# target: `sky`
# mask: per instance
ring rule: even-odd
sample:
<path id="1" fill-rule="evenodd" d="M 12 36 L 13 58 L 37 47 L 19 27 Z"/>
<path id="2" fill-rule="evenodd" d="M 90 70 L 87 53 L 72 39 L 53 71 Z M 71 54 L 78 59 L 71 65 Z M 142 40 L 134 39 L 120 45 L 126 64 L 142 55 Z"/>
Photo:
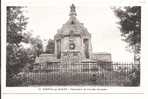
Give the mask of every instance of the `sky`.
<path id="1" fill-rule="evenodd" d="M 88 2 L 84 3 L 78 2 L 78 3 L 73 0 L 71 2 L 61 3 L 63 2 L 58 3 L 54 2 L 49 4 L 41 4 L 28 6 L 25 10 L 25 15 L 29 18 L 28 22 L 27 29 L 29 32 L 30 30 L 34 37 L 35 36 L 40 36 L 46 46 L 48 39 L 54 39 L 54 35 L 58 32 L 56 31 L 62 27 L 62 26 L 69 18 L 70 7 L 73 2 L 76 6 L 77 18 L 80 22 L 84 24 L 84 25 L 87 29 L 90 34 L 91 32 L 91 40 L 93 51 L 94 52 L 107 52 L 112 54 L 112 60 L 118 62 L 133 62 L 133 54 L 127 51 L 125 48 L 127 45 L 123 40 L 122 42 L 120 33 L 119 26 L 117 23 L 119 20 L 114 14 L 113 10 L 111 8 L 112 6 L 98 4 L 96 3 L 90 3 Z"/>

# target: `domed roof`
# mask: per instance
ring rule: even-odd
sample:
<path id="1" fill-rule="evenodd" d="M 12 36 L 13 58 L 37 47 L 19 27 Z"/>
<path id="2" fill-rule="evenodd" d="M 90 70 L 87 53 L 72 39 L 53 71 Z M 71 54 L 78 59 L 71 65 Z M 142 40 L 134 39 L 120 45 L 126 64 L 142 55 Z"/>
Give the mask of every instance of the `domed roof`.
<path id="1" fill-rule="evenodd" d="M 64 24 L 63 24 L 62 28 L 58 30 L 58 32 L 55 36 L 55 37 L 60 36 L 62 36 L 71 35 L 69 34 L 73 32 L 73 35 L 88 36 L 90 36 L 90 34 L 84 26 L 82 22 L 81 24 L 77 19 L 76 16 L 77 16 L 74 4 L 72 4 L 70 8 L 71 9 L 70 12 L 69 16 L 70 16 L 68 21 Z"/>

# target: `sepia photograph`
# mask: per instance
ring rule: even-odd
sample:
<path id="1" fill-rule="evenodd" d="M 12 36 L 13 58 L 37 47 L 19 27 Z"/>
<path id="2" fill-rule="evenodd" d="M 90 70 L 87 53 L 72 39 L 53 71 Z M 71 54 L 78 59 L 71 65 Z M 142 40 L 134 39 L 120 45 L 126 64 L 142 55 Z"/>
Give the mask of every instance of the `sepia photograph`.
<path id="1" fill-rule="evenodd" d="M 51 6 L 7 6 L 6 9 L 6 76 L 6 87 L 22 87 L 45 86 L 105 86 L 110 87 L 114 86 L 123 87 L 134 87 L 132 86 L 140 87 L 140 68 L 141 36 L 141 6 L 112 6 L 88 5 L 72 3 L 68 5 Z"/>

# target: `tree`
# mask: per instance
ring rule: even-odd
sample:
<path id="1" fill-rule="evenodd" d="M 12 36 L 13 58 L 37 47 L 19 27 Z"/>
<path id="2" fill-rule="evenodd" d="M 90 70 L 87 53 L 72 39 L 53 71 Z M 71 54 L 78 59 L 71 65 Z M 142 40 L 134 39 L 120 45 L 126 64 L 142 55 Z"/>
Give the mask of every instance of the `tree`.
<path id="1" fill-rule="evenodd" d="M 48 42 L 47 46 L 46 47 L 46 53 L 53 54 L 54 52 L 54 46 L 55 48 L 54 40 L 49 39 Z"/>
<path id="2" fill-rule="evenodd" d="M 31 33 L 24 33 L 23 36 L 23 42 L 27 43 L 31 45 L 29 49 L 30 51 L 31 49 L 31 53 L 32 53 L 34 57 L 39 56 L 43 51 L 43 43 L 40 37 L 40 36 L 33 37 Z"/>
<path id="3" fill-rule="evenodd" d="M 25 67 L 29 68 L 34 65 L 33 64 L 36 56 L 39 56 L 43 49 L 42 40 L 38 37 L 32 37 L 31 33 L 26 33 L 27 18 L 24 16 L 22 8 L 24 7 L 9 6 L 8 8 L 7 6 L 7 61 L 6 68 L 7 78 L 6 80 L 7 86 L 15 86 L 19 84 L 21 80 L 17 79 L 17 74 L 23 70 L 24 70 Z M 28 44 L 32 45 L 28 48 L 25 48 L 23 44 L 26 43 L 24 44 Z"/>
<path id="4" fill-rule="evenodd" d="M 141 7 L 139 6 L 135 6 L 131 7 L 127 7 L 114 9 L 114 11 L 116 15 L 120 20 L 120 22 L 119 20 L 120 30 L 122 34 L 120 35 L 122 36 L 124 41 L 128 43 L 128 46 L 130 50 L 134 53 L 134 62 L 136 63 L 134 68 L 134 72 L 132 73 L 131 84 L 134 86 L 139 86 L 140 84 L 140 58 L 141 42 Z M 137 63 L 138 61 L 138 65 Z"/>
<path id="5" fill-rule="evenodd" d="M 43 46 L 42 41 L 39 36 L 35 38 L 31 37 L 33 38 L 30 38 L 30 42 L 32 46 L 32 50 L 34 51 L 34 56 L 38 56 L 39 58 L 39 56 L 43 51 Z"/>
<path id="6" fill-rule="evenodd" d="M 23 37 L 22 35 L 26 27 L 27 23 L 27 19 L 23 14 L 22 7 L 16 6 L 18 7 L 14 6 L 8 6 L 7 9 L 7 46 L 6 44 L 7 48 L 7 59 L 6 70 L 7 76 L 6 74 L 7 78 L 7 85 L 11 85 L 12 83 L 11 84 L 12 80 L 12 77 L 20 71 L 25 65 L 27 58 L 26 60 L 27 56 L 26 58 L 26 53 L 22 50 L 20 42 L 21 44 Z"/>
<path id="7" fill-rule="evenodd" d="M 12 44 L 14 44 L 18 46 L 18 45 L 22 40 L 23 37 L 22 34 L 25 29 L 27 24 L 27 19 L 29 18 L 26 18 L 23 14 L 22 7 L 10 6 L 8 7 L 7 8 L 7 43 Z"/>
<path id="8" fill-rule="evenodd" d="M 120 30 L 122 34 L 120 35 L 122 36 L 124 41 L 128 43 L 128 46 L 131 51 L 134 52 L 135 56 L 136 59 L 139 60 L 140 60 L 140 56 L 138 55 L 140 55 L 141 45 L 141 7 L 139 6 L 135 6 L 131 7 L 117 8 L 114 9 L 114 11 L 116 16 L 120 19 L 119 23 L 120 27 Z"/>
<path id="9" fill-rule="evenodd" d="M 26 53 L 26 62 L 24 68 L 22 68 L 23 73 L 24 72 L 27 71 L 31 71 L 33 68 L 36 57 L 40 57 L 38 56 L 43 52 L 43 48 L 42 41 L 39 36 L 35 37 L 34 36 L 33 38 L 31 33 L 27 33 L 23 34 L 23 41 L 26 42 L 22 44 L 25 46 L 21 46 L 22 50 Z M 26 48 L 25 45 L 29 46 L 28 45 L 30 46 Z"/>

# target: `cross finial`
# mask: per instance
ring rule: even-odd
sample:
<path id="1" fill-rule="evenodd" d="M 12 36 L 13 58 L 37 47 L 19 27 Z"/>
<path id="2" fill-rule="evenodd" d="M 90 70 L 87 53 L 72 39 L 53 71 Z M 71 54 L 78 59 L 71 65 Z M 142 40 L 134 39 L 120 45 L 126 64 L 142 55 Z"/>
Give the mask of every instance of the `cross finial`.
<path id="1" fill-rule="evenodd" d="M 70 7 L 70 16 L 75 15 L 76 17 L 76 9 L 75 11 L 76 8 L 74 4 L 73 3 Z"/>
<path id="2" fill-rule="evenodd" d="M 75 12 L 75 5 L 73 3 L 70 8 L 71 8 L 71 12 Z"/>

